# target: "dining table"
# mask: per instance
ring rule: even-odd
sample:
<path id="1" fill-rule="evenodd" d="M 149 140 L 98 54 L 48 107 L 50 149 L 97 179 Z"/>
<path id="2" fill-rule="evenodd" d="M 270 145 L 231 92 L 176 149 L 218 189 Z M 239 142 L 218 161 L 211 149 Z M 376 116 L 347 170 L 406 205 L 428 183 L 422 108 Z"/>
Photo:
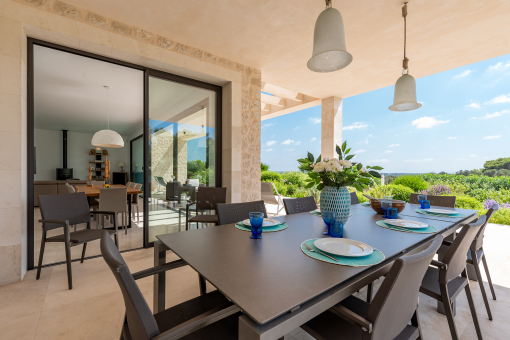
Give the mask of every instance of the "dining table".
<path id="1" fill-rule="evenodd" d="M 279 339 L 387 273 L 395 259 L 419 252 L 427 247 L 437 233 L 445 236 L 454 235 L 455 231 L 478 217 L 476 210 L 451 209 L 464 216 L 457 218 L 425 215 L 415 212 L 419 205 L 407 204 L 397 218 L 423 222 L 436 228 L 437 232 L 427 234 L 404 232 L 383 228 L 375 223 L 385 219 L 369 207 L 358 204 L 351 206 L 351 215 L 344 227 L 344 238 L 362 242 L 382 252 L 385 258 L 378 264 L 360 267 L 338 265 L 316 260 L 304 254 L 300 247 L 304 241 L 324 237 L 325 225 L 321 217 L 308 212 L 274 217 L 288 225 L 285 230 L 262 234 L 262 239 L 250 239 L 250 232 L 240 230 L 233 224 L 222 225 L 168 234 L 158 235 L 154 247 L 154 265 L 163 265 L 166 261 L 166 251 L 171 250 L 198 273 L 201 280 L 206 280 L 236 305 L 244 313 L 239 318 L 239 340 L 272 340 Z M 165 310 L 165 273 L 154 275 L 154 313 Z M 205 293 L 205 284 L 201 282 L 201 294 Z"/>
<path id="2" fill-rule="evenodd" d="M 132 211 L 132 204 L 131 206 L 132 199 L 132 195 L 144 193 L 140 190 L 132 187 L 118 184 L 113 184 L 109 186 L 112 188 L 118 188 L 127 187 L 127 194 L 128 214 L 129 218 L 128 219 L 128 224 L 127 228 L 132 228 L 132 221 L 131 217 Z M 100 193 L 100 190 L 106 188 L 102 185 L 76 185 L 76 192 L 84 192 L 86 196 L 89 201 L 89 206 L 91 197 L 99 197 Z"/>

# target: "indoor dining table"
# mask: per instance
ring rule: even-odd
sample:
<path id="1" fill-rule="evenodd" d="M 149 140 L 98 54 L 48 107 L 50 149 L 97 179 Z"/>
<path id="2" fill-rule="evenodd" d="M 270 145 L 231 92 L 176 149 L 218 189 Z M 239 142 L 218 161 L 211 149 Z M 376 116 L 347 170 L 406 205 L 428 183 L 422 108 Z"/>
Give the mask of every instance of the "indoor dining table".
<path id="1" fill-rule="evenodd" d="M 393 261 L 399 257 L 418 252 L 427 247 L 436 234 L 425 234 L 402 232 L 380 227 L 375 223 L 383 218 L 369 207 L 353 204 L 351 211 L 352 215 L 344 226 L 344 238 L 360 241 L 379 250 L 385 255 L 385 259 L 377 265 L 358 267 L 342 266 L 316 260 L 303 254 L 300 245 L 306 240 L 324 237 L 325 225 L 321 217 L 306 213 L 275 217 L 287 223 L 288 228 L 279 232 L 263 233 L 260 240 L 249 239 L 250 233 L 236 228 L 234 224 L 225 225 L 156 236 L 159 240 L 155 242 L 155 265 L 164 265 L 166 250 L 170 249 L 197 272 L 200 277 L 208 281 L 242 310 L 243 314 L 239 319 L 239 340 L 273 340 L 278 339 L 325 311 L 388 272 Z M 414 212 L 419 206 L 409 204 L 398 218 L 424 222 L 438 229 L 438 234 L 451 235 L 465 223 L 471 222 L 477 218 L 476 212 L 471 210 L 453 209 L 465 217 L 455 218 L 422 215 Z M 154 277 L 154 312 L 165 310 L 165 277 L 163 273 Z"/>

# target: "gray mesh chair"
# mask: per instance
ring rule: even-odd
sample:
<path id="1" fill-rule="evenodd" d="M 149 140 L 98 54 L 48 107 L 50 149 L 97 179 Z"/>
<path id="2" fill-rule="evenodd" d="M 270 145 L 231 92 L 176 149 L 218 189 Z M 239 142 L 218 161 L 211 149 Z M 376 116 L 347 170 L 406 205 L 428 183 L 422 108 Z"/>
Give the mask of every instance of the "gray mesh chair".
<path id="1" fill-rule="evenodd" d="M 115 211 L 122 214 L 122 225 L 124 228 L 126 235 L 127 233 L 127 228 L 128 220 L 131 216 L 128 216 L 127 195 L 127 187 L 119 187 L 115 188 L 101 188 L 98 201 L 99 201 L 99 210 L 111 211 Z M 101 221 L 104 228 L 104 215 Z"/>
<path id="2" fill-rule="evenodd" d="M 437 235 L 428 248 L 417 254 L 411 255 L 396 259 L 371 304 L 352 296 L 350 296 L 338 304 L 301 326 L 304 330 L 317 339 L 330 340 L 343 340 L 352 339 L 373 340 L 392 339 L 407 340 L 422 339 L 417 309 L 418 303 L 419 288 L 423 277 L 443 239 L 442 235 Z"/>
<path id="3" fill-rule="evenodd" d="M 106 182 L 104 181 L 90 181 L 90 184 L 94 186 L 103 185 L 105 185 Z"/>
<path id="4" fill-rule="evenodd" d="M 219 220 L 218 224 L 221 225 L 235 223 L 239 222 L 248 218 L 250 212 L 263 212 L 266 219 L 267 215 L 263 199 L 259 201 L 247 202 L 243 203 L 221 204 L 217 204 L 218 220 Z"/>
<path id="5" fill-rule="evenodd" d="M 241 314 L 239 308 L 234 305 L 217 290 L 210 292 L 157 313 L 153 315 L 140 290 L 135 280 L 151 276 L 187 265 L 183 260 L 179 260 L 131 274 L 131 273 L 122 256 L 111 240 L 105 232 L 101 239 L 101 252 L 105 261 L 108 265 L 117 281 L 123 296 L 126 308 L 126 313 L 120 339 L 129 340 L 133 339 L 142 340 L 156 339 L 160 340 L 171 339 L 200 340 L 206 339 L 213 340 L 233 340 L 238 339 L 238 319 Z"/>
<path id="6" fill-rule="evenodd" d="M 437 206 L 444 207 L 455 208 L 456 200 L 456 196 L 441 196 L 427 195 L 427 200 L 429 200 L 431 206 Z M 419 194 L 412 193 L 410 197 L 410 203 L 413 204 L 420 204 L 418 200 L 418 196 Z"/>
<path id="7" fill-rule="evenodd" d="M 466 269 L 466 254 L 477 234 L 486 221 L 486 216 L 482 216 L 475 222 L 470 224 L 466 224 L 452 243 L 446 242 L 449 246 L 442 260 L 443 261 L 432 261 L 433 267 L 429 267 L 426 272 L 420 288 L 420 292 L 433 298 L 443 303 L 449 326 L 452 337 L 455 340 L 459 339 L 456 328 L 453 316 L 452 305 L 453 300 L 465 289 L 467 298 L 478 338 L 481 340 L 482 336 L 467 276 Z"/>
<path id="8" fill-rule="evenodd" d="M 283 202 L 285 209 L 287 215 L 301 213 L 305 212 L 309 212 L 317 209 L 317 205 L 313 196 L 297 198 L 287 198 L 283 199 Z"/>
<path id="9" fill-rule="evenodd" d="M 61 242 L 65 244 L 68 280 L 69 289 L 72 289 L 72 281 L 71 258 L 70 247 L 83 244 L 81 263 L 83 263 L 85 255 L 87 243 L 101 238 L 102 231 L 98 229 L 90 229 L 90 214 L 99 214 L 116 216 L 116 213 L 111 211 L 96 211 L 90 212 L 89 207 L 85 193 L 75 193 L 71 194 L 49 195 L 40 195 L 39 200 L 42 219 L 38 221 L 41 222 L 43 230 L 42 235 L 40 253 L 36 279 L 40 278 L 45 246 L 46 242 Z M 70 225 L 82 224 L 80 223 L 87 223 L 87 229 L 72 232 L 70 230 Z M 108 231 L 107 235 L 114 234 L 115 242 L 118 245 L 117 227 L 116 218 L 114 218 L 114 230 Z M 47 237 L 47 232 L 59 228 L 63 228 L 63 234 Z"/>
<path id="10" fill-rule="evenodd" d="M 131 196 L 132 214 L 132 218 L 134 221 L 135 217 L 135 208 L 136 210 L 136 214 L 137 222 L 140 222 L 140 217 L 139 207 L 140 199 L 139 194 L 132 194 Z M 132 187 L 137 190 L 139 190 L 142 188 L 142 184 L 136 183 L 132 183 L 131 187 Z"/>
<path id="11" fill-rule="evenodd" d="M 199 223 L 205 224 L 210 223 L 218 224 L 218 217 L 216 212 L 217 208 L 217 204 L 226 203 L 227 189 L 226 188 L 197 187 L 196 202 L 191 202 L 187 203 L 186 208 L 186 230 L 189 230 L 189 223 L 197 223 L 197 229 Z M 196 215 L 190 218 L 190 209 L 189 209 L 191 205 L 195 205 Z M 216 214 L 211 215 L 203 214 L 204 211 L 214 211 Z M 197 214 L 201 211 L 201 215 Z"/>
<path id="12" fill-rule="evenodd" d="M 65 183 L 65 185 L 68 191 L 68 193 L 75 193 L 76 191 L 74 187 L 68 183 Z"/>
<path id="13" fill-rule="evenodd" d="M 351 192 L 350 194 L 351 200 L 351 205 L 360 204 L 359 200 L 355 192 Z"/>

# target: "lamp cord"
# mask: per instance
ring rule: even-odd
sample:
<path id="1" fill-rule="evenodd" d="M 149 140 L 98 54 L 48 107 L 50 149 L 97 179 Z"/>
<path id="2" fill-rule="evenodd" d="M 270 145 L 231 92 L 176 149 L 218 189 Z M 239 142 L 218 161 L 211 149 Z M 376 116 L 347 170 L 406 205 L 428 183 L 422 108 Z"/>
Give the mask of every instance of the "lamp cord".
<path id="1" fill-rule="evenodd" d="M 407 8 L 407 3 L 406 1 L 404 5 L 402 8 L 402 15 L 404 19 L 404 51 L 403 68 L 404 70 L 408 70 L 408 64 L 409 60 L 406 56 L 406 26 Z"/>

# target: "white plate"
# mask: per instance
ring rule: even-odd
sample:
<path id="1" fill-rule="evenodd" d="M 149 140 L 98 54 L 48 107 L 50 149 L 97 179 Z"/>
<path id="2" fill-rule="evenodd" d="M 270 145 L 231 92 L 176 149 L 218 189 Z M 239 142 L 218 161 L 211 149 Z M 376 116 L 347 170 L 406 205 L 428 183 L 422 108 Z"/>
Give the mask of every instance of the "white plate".
<path id="1" fill-rule="evenodd" d="M 317 248 L 323 251 L 331 254 L 349 257 L 358 257 L 370 255 L 374 251 L 371 247 L 361 242 L 349 239 L 339 238 L 322 238 L 316 240 L 314 244 Z"/>
<path id="2" fill-rule="evenodd" d="M 439 214 L 453 215 L 458 213 L 455 211 L 443 209 L 437 209 L 433 208 L 431 209 L 426 209 L 423 211 Z"/>
<path id="3" fill-rule="evenodd" d="M 427 228 L 428 226 L 426 223 L 418 222 L 417 221 L 388 219 L 383 221 L 384 223 L 398 227 L 400 227 L 410 229 L 414 229 Z"/>
<path id="4" fill-rule="evenodd" d="M 264 218 L 263 224 L 262 227 L 270 227 L 279 225 L 281 222 L 275 219 Z M 247 220 L 242 221 L 242 224 L 252 227 L 249 219 L 245 219 Z"/>
<path id="5" fill-rule="evenodd" d="M 317 209 L 312 212 L 321 213 L 320 209 Z"/>

